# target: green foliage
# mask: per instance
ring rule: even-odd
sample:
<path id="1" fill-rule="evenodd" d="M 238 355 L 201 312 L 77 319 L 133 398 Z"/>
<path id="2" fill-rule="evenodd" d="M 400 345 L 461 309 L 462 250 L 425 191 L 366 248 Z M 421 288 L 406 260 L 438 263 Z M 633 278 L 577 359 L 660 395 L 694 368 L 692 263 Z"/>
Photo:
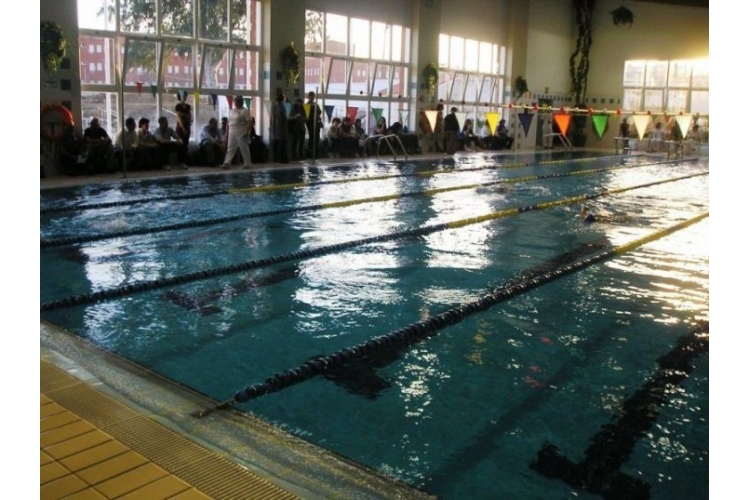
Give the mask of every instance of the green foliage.
<path id="1" fill-rule="evenodd" d="M 634 15 L 632 11 L 624 6 L 622 6 L 610 12 L 613 22 L 617 26 L 626 25 L 629 27 L 633 24 L 634 20 Z"/>
<path id="2" fill-rule="evenodd" d="M 281 50 L 279 57 L 282 71 L 286 80 L 289 85 L 293 85 L 297 82 L 301 68 L 301 58 L 299 53 L 293 41 Z"/>
<path id="3" fill-rule="evenodd" d="M 589 56 L 592 43 L 592 31 L 593 13 L 596 0 L 572 0 L 574 10 L 577 32 L 576 45 L 573 53 L 570 58 L 570 71 L 572 87 L 572 92 L 577 103 L 585 100 L 587 85 L 587 79 L 589 68 Z"/>
<path id="4" fill-rule="evenodd" d="M 429 63 L 423 68 L 422 75 L 426 82 L 428 87 L 428 93 L 433 94 L 435 90 L 437 83 L 439 75 L 439 71 L 438 67 L 434 62 Z"/>
<path id="5" fill-rule="evenodd" d="M 518 76 L 515 81 L 515 93 L 518 98 L 530 90 L 526 80 L 522 76 Z"/>
<path id="6" fill-rule="evenodd" d="M 45 69 L 50 72 L 56 72 L 59 68 L 67 47 L 67 41 L 59 24 L 48 21 L 41 21 L 40 28 L 40 54 L 41 62 Z"/>

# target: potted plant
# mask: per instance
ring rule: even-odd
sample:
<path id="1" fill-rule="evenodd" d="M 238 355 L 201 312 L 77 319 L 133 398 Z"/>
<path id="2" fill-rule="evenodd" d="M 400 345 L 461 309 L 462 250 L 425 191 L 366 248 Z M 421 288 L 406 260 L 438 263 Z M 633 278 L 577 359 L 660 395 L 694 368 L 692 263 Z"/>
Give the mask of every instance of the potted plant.
<path id="1" fill-rule="evenodd" d="M 611 17 L 612 15 L 612 20 L 615 26 L 627 25 L 629 27 L 633 24 L 634 20 L 634 14 L 628 7 L 622 6 L 610 12 Z"/>
<path id="2" fill-rule="evenodd" d="M 422 71 L 422 75 L 427 85 L 428 89 L 428 94 L 433 95 L 437 84 L 439 74 L 437 65 L 431 62 L 426 65 Z"/>
<path id="3" fill-rule="evenodd" d="M 41 21 L 40 30 L 40 51 L 41 63 L 46 70 L 53 73 L 59 69 L 67 47 L 67 41 L 61 27 L 58 23 L 47 21 Z"/>
<path id="4" fill-rule="evenodd" d="M 301 60 L 300 55 L 293 41 L 280 52 L 280 63 L 284 77 L 288 85 L 296 85 L 301 69 Z"/>
<path id="5" fill-rule="evenodd" d="M 515 92 L 516 98 L 519 98 L 529 91 L 529 88 L 526 80 L 522 76 L 518 76 L 515 80 Z"/>

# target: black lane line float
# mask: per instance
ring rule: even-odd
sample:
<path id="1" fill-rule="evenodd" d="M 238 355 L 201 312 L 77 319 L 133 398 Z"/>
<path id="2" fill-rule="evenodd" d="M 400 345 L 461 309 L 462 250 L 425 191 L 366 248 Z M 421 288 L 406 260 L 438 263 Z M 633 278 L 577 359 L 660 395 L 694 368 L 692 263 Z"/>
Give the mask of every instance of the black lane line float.
<path id="1" fill-rule="evenodd" d="M 708 171 L 685 176 L 657 181 L 635 186 L 607 190 L 597 193 L 580 195 L 568 198 L 522 207 L 494 212 L 475 217 L 386 234 L 304 250 L 300 250 L 285 254 L 176 276 L 131 284 L 87 294 L 83 294 L 43 303 L 40 308 L 42 312 L 91 304 L 101 301 L 124 297 L 144 292 L 193 282 L 288 262 L 326 255 L 369 244 L 421 236 L 448 229 L 454 229 L 473 224 L 485 222 L 526 212 L 577 203 L 596 198 L 699 176 L 708 175 Z"/>
<path id="2" fill-rule="evenodd" d="M 196 220 L 160 226 L 138 228 L 99 234 L 52 238 L 40 240 L 40 248 L 43 249 L 119 238 L 215 225 L 238 221 L 292 213 L 297 213 L 352 206 L 359 204 L 384 202 L 408 197 L 429 196 L 447 192 L 494 186 L 502 184 L 510 184 L 560 178 L 581 175 L 588 175 L 622 169 L 637 168 L 654 164 L 636 164 L 577 171 L 573 172 L 538 175 L 463 185 L 453 186 L 387 195 L 304 206 L 282 208 L 271 210 L 203 220 Z"/>
<path id="3" fill-rule="evenodd" d="M 232 398 L 220 403 L 213 408 L 198 411 L 192 415 L 201 418 L 216 410 L 226 408 L 236 403 L 244 403 L 265 395 L 277 392 L 325 373 L 344 363 L 387 349 L 405 349 L 437 334 L 439 330 L 459 322 L 472 314 L 486 310 L 492 306 L 528 292 L 541 286 L 589 267 L 594 264 L 607 260 L 695 224 L 708 217 L 708 212 L 630 242 L 576 262 L 529 278 L 520 282 L 511 282 L 473 301 L 397 330 L 340 350 L 325 356 L 318 357 L 296 367 L 285 370 L 268 378 L 263 382 L 248 386 L 235 392 Z"/>
<path id="4" fill-rule="evenodd" d="M 558 447 L 546 441 L 530 467 L 546 477 L 559 479 L 570 485 L 610 499 L 644 500 L 650 498 L 650 485 L 640 479 L 632 477 L 620 471 L 621 466 L 628 461 L 638 439 L 645 435 L 658 417 L 661 408 L 675 392 L 674 388 L 686 379 L 694 369 L 696 358 L 709 351 L 709 324 L 705 322 L 697 327 L 694 331 L 680 338 L 673 349 L 657 360 L 658 370 L 629 398 L 623 403 L 618 413 L 609 423 L 602 425 L 600 432 L 593 436 L 581 462 L 575 463 L 563 455 Z"/>

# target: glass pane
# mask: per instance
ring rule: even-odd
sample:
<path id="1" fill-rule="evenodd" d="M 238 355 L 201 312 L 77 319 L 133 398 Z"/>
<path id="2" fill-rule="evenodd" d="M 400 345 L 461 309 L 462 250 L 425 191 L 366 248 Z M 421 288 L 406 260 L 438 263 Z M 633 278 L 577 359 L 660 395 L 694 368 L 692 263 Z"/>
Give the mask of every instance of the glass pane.
<path id="1" fill-rule="evenodd" d="M 366 62 L 353 62 L 352 67 L 350 86 L 350 95 L 369 95 L 369 64 Z"/>
<path id="2" fill-rule="evenodd" d="M 387 96 L 390 94 L 389 89 L 391 73 L 391 68 L 389 65 L 382 63 L 371 63 L 373 83 L 371 96 Z"/>
<path id="3" fill-rule="evenodd" d="M 121 31 L 145 34 L 156 34 L 156 0 L 120 0 L 120 27 Z M 114 4 L 114 0 L 110 3 Z"/>
<path id="4" fill-rule="evenodd" d="M 459 37 L 451 36 L 450 39 L 450 56 L 449 67 L 452 69 L 463 69 L 464 61 L 464 39 Z"/>
<path id="5" fill-rule="evenodd" d="M 158 114 L 157 102 L 149 90 L 144 89 L 141 93 L 131 92 L 127 92 L 123 94 L 124 117 L 131 117 L 135 119 L 136 123 L 142 118 L 147 118 L 150 122 L 150 128 L 154 128 L 157 122 Z"/>
<path id="6" fill-rule="evenodd" d="M 659 112 L 663 111 L 664 94 L 663 90 L 646 89 L 644 92 L 644 104 L 645 110 L 655 112 Z"/>
<path id="7" fill-rule="evenodd" d="M 477 102 L 484 104 L 496 101 L 494 97 L 495 91 L 497 84 L 495 77 L 486 76 L 482 78 L 482 83 L 479 95 L 478 96 Z"/>
<path id="8" fill-rule="evenodd" d="M 231 37 L 231 41 L 237 43 L 255 43 L 251 36 L 251 21 L 250 8 L 254 2 L 247 0 L 230 0 L 230 15 Z"/>
<path id="9" fill-rule="evenodd" d="M 692 63 L 691 61 L 670 61 L 669 68 L 669 80 L 668 87 L 677 87 L 686 88 L 690 86 Z"/>
<path id="10" fill-rule="evenodd" d="M 392 68 L 393 74 L 392 84 L 390 94 L 393 97 L 400 98 L 409 96 L 408 87 L 408 69 L 404 66 L 397 66 Z"/>
<path id="11" fill-rule="evenodd" d="M 391 35 L 389 26 L 383 23 L 373 22 L 372 25 L 371 58 L 381 60 L 390 60 L 391 54 L 390 55 Z"/>
<path id="12" fill-rule="evenodd" d="M 648 61 L 646 65 L 646 70 L 645 87 L 664 87 L 666 86 L 668 70 L 668 61 Z"/>
<path id="13" fill-rule="evenodd" d="M 685 112 L 687 109 L 688 90 L 669 90 L 667 97 L 667 112 L 674 113 Z"/>
<path id="14" fill-rule="evenodd" d="M 161 3 L 162 10 L 161 15 L 161 27 L 162 33 L 168 35 L 193 36 L 193 15 L 192 2 L 188 1 L 168 1 L 162 0 Z"/>
<path id="15" fill-rule="evenodd" d="M 157 83 L 158 79 L 156 68 L 157 43 L 137 40 L 127 40 L 125 47 L 124 66 L 126 70 L 125 75 L 125 86 L 136 86 L 137 82 L 141 82 L 146 92 L 150 93 L 150 85 Z"/>
<path id="16" fill-rule="evenodd" d="M 637 86 L 639 87 L 644 85 L 645 69 L 646 65 L 645 61 L 625 61 L 623 80 L 623 86 L 631 86 L 629 87 Z"/>
<path id="17" fill-rule="evenodd" d="M 624 89 L 623 99 L 622 104 L 622 109 L 629 111 L 643 111 L 642 98 L 643 91 L 639 88 L 640 89 Z"/>
<path id="18" fill-rule="evenodd" d="M 323 13 L 316 11 L 307 10 L 305 16 L 305 51 L 322 52 L 323 48 Z"/>
<path id="19" fill-rule="evenodd" d="M 485 42 L 481 42 L 479 45 L 479 56 L 478 71 L 485 73 L 494 73 L 495 71 L 493 63 L 493 44 Z"/>
<path id="20" fill-rule="evenodd" d="M 391 61 L 398 62 L 407 61 L 409 58 L 404 54 L 408 54 L 408 31 L 406 29 L 406 39 L 404 29 L 398 25 L 392 25 L 392 42 Z M 404 44 L 404 40 L 407 40 L 406 44 Z"/>
<path id="21" fill-rule="evenodd" d="M 446 100 L 448 98 L 448 94 L 451 90 L 451 86 L 454 75 L 454 71 L 444 71 L 440 70 L 438 75 L 437 98 Z"/>
<path id="22" fill-rule="evenodd" d="M 170 87 L 182 90 L 193 89 L 193 78 L 194 72 L 192 52 L 192 47 L 188 45 L 182 45 L 167 43 L 163 46 L 165 51 L 162 61 L 162 65 L 163 84 L 165 88 Z"/>
<path id="23" fill-rule="evenodd" d="M 370 35 L 369 21 L 353 18 L 351 20 L 350 42 L 349 55 L 353 57 L 365 58 L 369 58 L 369 49 Z"/>
<path id="24" fill-rule="evenodd" d="M 100 30 L 115 30 L 115 24 L 114 20 L 115 10 L 115 0 L 78 0 L 77 4 L 78 16 L 78 27 Z"/>
<path id="25" fill-rule="evenodd" d="M 101 127 L 103 127 L 113 140 L 120 125 L 117 119 L 117 111 L 118 107 L 117 94 L 113 92 L 81 92 L 81 99 L 83 128 L 88 127 L 90 120 L 95 117 L 99 119 Z"/>
<path id="26" fill-rule="evenodd" d="M 178 103 L 177 90 L 173 92 L 167 93 L 161 93 L 161 107 L 158 111 L 157 122 L 159 116 L 163 116 L 167 118 L 169 127 L 174 129 L 177 124 L 175 107 Z M 195 109 L 194 100 L 192 94 L 189 93 L 186 100 L 193 110 Z M 150 124 L 150 129 L 153 133 L 154 129 L 158 127 L 158 123 L 152 120 Z"/>
<path id="27" fill-rule="evenodd" d="M 310 91 L 319 92 L 322 87 L 322 79 L 321 79 L 323 64 L 323 59 L 321 58 L 305 57 L 305 63 L 304 86 L 305 94 Z"/>
<path id="28" fill-rule="evenodd" d="M 448 67 L 449 61 L 450 45 L 448 36 L 440 33 L 439 38 L 439 67 Z"/>
<path id="29" fill-rule="evenodd" d="M 325 78 L 327 86 L 325 92 L 328 94 L 344 94 L 346 90 L 347 74 L 347 68 L 346 61 L 342 59 L 331 59 L 328 67 L 329 71 Z"/>
<path id="30" fill-rule="evenodd" d="M 254 51 L 235 50 L 234 57 L 234 90 L 256 90 L 258 87 L 258 53 Z"/>
<path id="31" fill-rule="evenodd" d="M 693 61 L 692 88 L 709 88 L 709 61 L 705 59 Z"/>
<path id="32" fill-rule="evenodd" d="M 199 37 L 204 39 L 222 41 L 228 41 L 228 31 L 226 5 L 226 1 L 217 2 L 216 0 L 199 0 L 200 11 L 199 28 Z"/>
<path id="33" fill-rule="evenodd" d="M 225 48 L 206 46 L 198 54 L 198 62 L 201 69 L 201 80 L 200 85 L 202 89 L 227 89 L 229 86 L 229 75 L 228 71 L 229 65 L 229 50 Z"/>
<path id="34" fill-rule="evenodd" d="M 346 55 L 347 43 L 347 26 L 346 17 L 333 14 L 326 14 L 325 23 L 326 40 L 325 41 L 325 52 L 329 54 Z"/>
<path id="35" fill-rule="evenodd" d="M 477 100 L 479 88 L 480 84 L 481 86 L 482 77 L 477 75 L 467 75 L 466 84 L 466 90 L 462 99 L 461 98 L 461 102 L 475 103 Z"/>
<path id="36" fill-rule="evenodd" d="M 477 71 L 479 66 L 478 67 L 479 55 L 479 42 L 474 40 L 466 40 L 465 51 L 465 56 L 464 69 L 467 71 Z"/>
<path id="37" fill-rule="evenodd" d="M 456 73 L 451 86 L 449 100 L 453 102 L 460 102 L 463 98 L 465 80 L 467 75 L 460 73 Z"/>
<path id="38" fill-rule="evenodd" d="M 113 84 L 115 79 L 114 62 L 114 48 L 115 42 L 113 38 L 98 37 L 81 35 L 79 39 L 80 47 L 80 62 L 81 68 L 80 75 L 82 84 Z"/>
<path id="39" fill-rule="evenodd" d="M 691 91 L 691 101 L 690 112 L 694 114 L 699 113 L 703 115 L 709 115 L 709 91 Z"/>

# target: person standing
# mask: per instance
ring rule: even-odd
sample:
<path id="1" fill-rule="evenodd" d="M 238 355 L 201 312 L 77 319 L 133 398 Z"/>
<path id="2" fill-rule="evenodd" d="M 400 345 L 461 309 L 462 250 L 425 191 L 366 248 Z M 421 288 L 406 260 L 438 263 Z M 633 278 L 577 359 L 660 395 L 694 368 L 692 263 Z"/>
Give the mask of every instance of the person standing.
<path id="1" fill-rule="evenodd" d="M 304 106 L 302 99 L 297 98 L 294 103 L 288 120 L 289 136 L 291 147 L 291 159 L 295 161 L 303 160 L 305 156 L 304 151 L 304 145 L 306 126 Z"/>
<path id="2" fill-rule="evenodd" d="M 182 150 L 180 155 L 183 162 L 187 161 L 189 154 L 189 144 L 191 135 L 192 115 L 192 110 L 186 99 L 182 99 L 181 95 L 178 93 L 178 102 L 175 107 L 176 119 L 176 133 L 182 142 L 181 146 Z"/>
<path id="3" fill-rule="evenodd" d="M 230 113 L 228 121 L 228 129 L 227 150 L 222 168 L 227 169 L 231 168 L 231 164 L 238 147 L 243 160 L 244 168 L 249 169 L 252 165 L 251 156 L 246 137 L 249 133 L 252 126 L 248 109 L 244 108 L 244 100 L 242 96 L 237 95 L 234 99 L 234 106 Z"/>
<path id="4" fill-rule="evenodd" d="M 444 123 L 443 111 L 444 107 L 442 103 L 439 103 L 436 108 L 437 112 L 433 134 L 434 145 L 436 152 L 444 152 L 445 148 Z"/>
<path id="5" fill-rule="evenodd" d="M 444 118 L 444 130 L 446 145 L 446 154 L 451 155 L 455 154 L 458 147 L 458 136 L 460 129 L 460 125 L 455 113 L 459 110 L 455 107 L 452 107 L 449 114 Z"/>
<path id="6" fill-rule="evenodd" d="M 311 91 L 307 95 L 307 103 L 305 104 L 306 112 L 306 125 L 309 138 L 308 150 L 310 151 L 310 156 L 319 154 L 319 149 L 320 133 L 323 127 L 322 114 L 321 109 L 315 101 L 315 92 Z"/>
<path id="7" fill-rule="evenodd" d="M 288 163 L 287 156 L 287 145 L 288 121 L 285 106 L 285 97 L 282 93 L 278 93 L 276 97 L 276 103 L 272 106 L 271 115 L 272 148 L 275 162 L 280 163 Z"/>

